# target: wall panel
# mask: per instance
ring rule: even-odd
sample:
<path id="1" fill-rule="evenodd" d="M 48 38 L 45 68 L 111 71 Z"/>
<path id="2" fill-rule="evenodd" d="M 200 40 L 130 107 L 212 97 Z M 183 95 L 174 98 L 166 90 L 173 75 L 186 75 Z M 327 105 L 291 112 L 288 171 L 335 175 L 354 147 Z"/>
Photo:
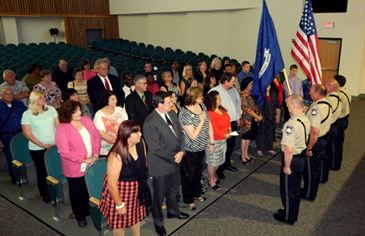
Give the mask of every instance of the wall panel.
<path id="1" fill-rule="evenodd" d="M 8 0 L 1 0 L 0 9 L 0 15 L 4 13 L 25 14 L 67 14 L 96 15 L 109 15 L 109 0 L 93 0 L 92 2 L 84 0 L 24 0 L 20 1 Z"/>
<path id="2" fill-rule="evenodd" d="M 94 17 L 96 18 L 88 17 L 68 17 L 67 20 L 68 24 L 69 36 L 69 44 L 76 45 L 80 47 L 87 47 L 86 29 L 103 29 L 103 38 L 108 39 L 115 38 L 119 38 L 118 26 L 118 22 L 117 18 L 108 18 Z"/>

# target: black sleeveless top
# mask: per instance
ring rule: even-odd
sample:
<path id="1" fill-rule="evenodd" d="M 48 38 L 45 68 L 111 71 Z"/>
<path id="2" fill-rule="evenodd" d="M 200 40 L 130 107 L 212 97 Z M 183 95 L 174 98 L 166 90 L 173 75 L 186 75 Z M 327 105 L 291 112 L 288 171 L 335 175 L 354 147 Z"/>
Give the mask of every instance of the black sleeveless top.
<path id="1" fill-rule="evenodd" d="M 143 143 L 141 140 L 140 142 L 136 144 L 136 147 L 138 158 L 137 160 L 134 160 L 132 156 L 129 153 L 128 161 L 130 162 L 126 163 L 125 164 L 123 160 L 123 163 L 119 178 L 118 180 L 121 181 L 138 181 L 137 179 L 137 175 L 140 174 L 145 174 L 141 172 L 145 172 L 147 171 L 146 164 L 146 158 L 144 152 L 144 148 Z M 136 173 L 133 172 L 138 172 Z"/>

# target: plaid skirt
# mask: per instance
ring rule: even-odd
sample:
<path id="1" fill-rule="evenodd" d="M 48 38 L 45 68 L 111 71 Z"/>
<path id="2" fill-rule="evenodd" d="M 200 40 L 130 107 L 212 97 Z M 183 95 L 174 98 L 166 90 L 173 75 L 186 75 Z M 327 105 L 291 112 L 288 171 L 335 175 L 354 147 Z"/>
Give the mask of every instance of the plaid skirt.
<path id="1" fill-rule="evenodd" d="M 114 201 L 111 196 L 107 187 L 107 174 L 105 174 L 101 200 L 98 209 L 104 216 L 108 225 L 112 228 L 118 229 L 119 228 L 124 228 L 132 226 L 137 223 L 141 221 L 145 218 L 146 214 L 146 209 L 144 205 L 140 205 L 137 197 L 138 193 L 138 181 L 118 181 L 117 184 L 122 202 L 124 202 L 127 210 L 127 214 L 123 216 L 119 215 L 115 207 L 116 205 Z"/>

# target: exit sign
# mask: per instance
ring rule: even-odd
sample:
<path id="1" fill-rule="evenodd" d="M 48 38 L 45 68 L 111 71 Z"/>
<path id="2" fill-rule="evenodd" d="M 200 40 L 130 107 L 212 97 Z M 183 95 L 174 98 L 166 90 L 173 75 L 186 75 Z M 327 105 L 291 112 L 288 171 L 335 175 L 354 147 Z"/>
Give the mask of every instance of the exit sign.
<path id="1" fill-rule="evenodd" d="M 333 28 L 334 26 L 334 22 L 326 22 L 325 27 L 328 28 Z"/>

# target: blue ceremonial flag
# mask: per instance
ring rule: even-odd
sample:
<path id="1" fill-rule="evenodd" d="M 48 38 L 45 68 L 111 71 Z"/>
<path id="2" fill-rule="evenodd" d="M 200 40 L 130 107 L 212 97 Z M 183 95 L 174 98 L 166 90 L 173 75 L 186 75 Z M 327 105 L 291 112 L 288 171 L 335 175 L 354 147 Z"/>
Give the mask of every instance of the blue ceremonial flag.
<path id="1" fill-rule="evenodd" d="M 279 72 L 284 68 L 284 64 L 282 58 L 277 38 L 275 29 L 274 24 L 267 8 L 266 1 L 264 0 L 261 20 L 259 32 L 258 37 L 256 57 L 255 63 L 254 78 L 253 82 L 252 95 L 256 98 L 261 109 L 265 110 L 266 91 L 268 87 Z"/>

